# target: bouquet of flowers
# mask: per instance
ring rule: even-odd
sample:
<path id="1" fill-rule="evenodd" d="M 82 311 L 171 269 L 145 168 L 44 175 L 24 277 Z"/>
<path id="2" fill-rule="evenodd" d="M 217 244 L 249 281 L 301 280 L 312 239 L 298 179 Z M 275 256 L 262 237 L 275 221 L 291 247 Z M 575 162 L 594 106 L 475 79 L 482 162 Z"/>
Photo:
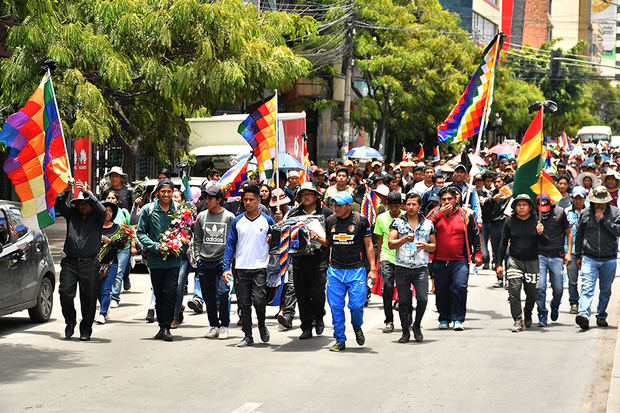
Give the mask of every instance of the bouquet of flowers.
<path id="1" fill-rule="evenodd" d="M 183 252 L 183 247 L 189 245 L 191 240 L 191 231 L 194 221 L 195 208 L 190 202 L 177 205 L 175 213 L 172 215 L 172 219 L 169 227 L 161 236 L 159 242 L 162 253 L 163 260 L 166 260 L 171 253 L 176 257 L 180 256 Z"/>
<path id="2" fill-rule="evenodd" d="M 123 223 L 116 232 L 112 235 L 110 243 L 107 243 L 102 246 L 99 252 L 97 258 L 100 263 L 104 258 L 111 250 L 116 249 L 125 245 L 131 240 L 135 237 L 135 232 L 133 228 L 125 223 Z"/>

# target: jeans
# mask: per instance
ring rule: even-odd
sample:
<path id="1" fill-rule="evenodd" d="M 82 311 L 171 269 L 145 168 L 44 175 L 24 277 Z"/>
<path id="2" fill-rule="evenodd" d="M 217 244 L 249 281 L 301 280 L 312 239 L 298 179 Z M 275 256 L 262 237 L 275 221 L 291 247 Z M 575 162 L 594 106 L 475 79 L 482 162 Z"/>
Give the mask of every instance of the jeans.
<path id="1" fill-rule="evenodd" d="M 536 302 L 539 272 L 539 264 L 537 260 L 520 260 L 513 257 L 510 257 L 506 274 L 508 285 L 509 298 L 511 314 L 514 321 L 522 320 L 521 293 L 522 285 L 526 295 L 525 304 L 525 313 L 529 319 Z"/>
<path id="2" fill-rule="evenodd" d="M 252 305 L 256 311 L 259 329 L 265 326 L 266 298 L 266 267 L 259 269 L 236 269 L 237 287 L 237 299 L 241 313 L 242 329 L 246 337 L 252 337 Z"/>
<path id="3" fill-rule="evenodd" d="M 187 280 L 188 274 L 191 268 L 190 264 L 188 259 L 184 258 L 183 257 L 181 266 L 179 272 L 176 293 L 176 300 L 174 310 L 174 318 L 178 318 L 180 314 L 183 303 L 184 291 L 185 284 Z"/>
<path id="4" fill-rule="evenodd" d="M 301 267 L 295 266 L 294 286 L 298 305 L 302 331 L 311 330 L 313 320 L 322 320 L 325 313 L 325 302 L 326 298 L 325 294 L 326 270 L 317 267 L 307 266 Z"/>
<path id="5" fill-rule="evenodd" d="M 538 284 L 537 299 L 537 303 L 539 320 L 547 317 L 548 311 L 546 306 L 547 273 L 549 277 L 551 284 L 553 297 L 550 303 L 551 309 L 559 308 L 563 292 L 563 258 L 559 257 L 547 257 L 539 254 L 539 265 L 540 275 Z"/>
<path id="6" fill-rule="evenodd" d="M 66 324 L 76 324 L 76 313 L 74 305 L 74 300 L 79 283 L 81 311 L 82 319 L 80 323 L 80 333 L 90 335 L 92 332 L 92 325 L 95 315 L 97 298 L 99 290 L 99 263 L 96 259 L 86 262 L 79 262 L 70 258 L 66 257 L 61 260 L 61 266 L 59 290 L 58 289 L 63 316 Z"/>
<path id="7" fill-rule="evenodd" d="M 453 261 L 441 261 L 435 260 L 433 263 L 433 270 L 435 282 L 435 287 L 436 303 L 439 314 L 439 321 L 457 321 L 464 322 L 466 311 L 467 295 L 469 271 L 469 266 L 467 260 Z"/>
<path id="8" fill-rule="evenodd" d="M 490 231 L 491 223 L 489 222 L 487 223 L 483 223 L 480 229 L 481 244 L 482 252 L 482 259 L 483 263 L 488 264 L 490 261 L 490 253 L 488 248 L 488 244 L 490 239 Z"/>
<path id="9" fill-rule="evenodd" d="M 504 222 L 502 221 L 498 222 L 491 222 L 490 235 L 491 243 L 493 254 L 493 263 L 496 265 L 500 265 L 503 263 L 498 263 L 497 260 L 499 256 L 499 249 L 501 244 L 501 240 Z"/>
<path id="10" fill-rule="evenodd" d="M 222 260 L 216 261 L 212 261 L 198 260 L 198 270 L 199 284 L 203 293 L 204 300 L 209 321 L 210 327 L 229 327 L 230 321 L 230 289 L 226 290 L 219 288 L 218 282 L 222 279 L 223 267 Z M 217 304 L 219 301 L 219 307 Z"/>
<path id="11" fill-rule="evenodd" d="M 100 310 L 100 315 L 106 316 L 108 312 L 111 298 L 111 290 L 116 278 L 118 264 L 115 263 L 110 265 L 108 275 L 107 277 L 100 281 L 100 290 L 99 294 Z"/>
<path id="12" fill-rule="evenodd" d="M 176 293 L 180 267 L 173 267 L 160 269 L 150 268 L 150 274 L 155 300 L 155 308 L 157 316 L 158 324 L 161 328 L 169 329 L 174 315 L 174 310 L 176 298 Z"/>
<path id="13" fill-rule="evenodd" d="M 201 305 L 204 304 L 204 300 L 202 294 L 202 288 L 199 279 L 199 275 L 197 270 L 195 273 L 194 284 L 193 297 L 193 301 L 194 300 L 200 303 Z"/>
<path id="14" fill-rule="evenodd" d="M 589 319 L 591 314 L 590 308 L 593 300 L 597 277 L 599 280 L 599 298 L 597 312 L 597 319 L 606 319 L 608 315 L 606 311 L 611 295 L 611 289 L 615 276 L 617 261 L 616 259 L 600 260 L 593 259 L 587 256 L 583 256 L 582 262 L 581 273 L 582 280 L 581 295 L 579 301 L 579 315 L 582 315 Z"/>
<path id="15" fill-rule="evenodd" d="M 426 308 L 428 300 L 428 284 L 429 280 L 428 267 L 426 266 L 412 269 L 399 266 L 395 266 L 394 276 L 399 299 L 399 315 L 403 332 L 408 331 L 409 325 L 409 317 L 412 300 L 411 284 L 413 284 L 415 290 L 417 303 L 414 324 L 419 326 Z"/>
<path id="16" fill-rule="evenodd" d="M 385 323 L 393 323 L 394 319 L 393 320 L 392 300 L 394 295 L 395 277 L 395 264 L 391 263 L 388 261 L 381 261 L 380 263 L 381 275 L 383 280 L 382 291 L 383 307 L 385 315 Z M 399 295 L 399 309 L 400 307 L 400 293 Z"/>
<path id="17" fill-rule="evenodd" d="M 351 269 L 338 269 L 329 267 L 327 273 L 327 282 L 326 295 L 331 310 L 334 329 L 334 336 L 338 342 L 346 342 L 345 327 L 345 315 L 344 311 L 345 299 L 347 295 L 349 300 L 348 305 L 351 315 L 351 321 L 354 329 L 361 329 L 363 322 L 363 311 L 366 300 L 366 269 L 363 267 Z"/>
<path id="18" fill-rule="evenodd" d="M 566 266 L 567 277 L 568 279 L 569 302 L 570 306 L 579 304 L 579 296 L 578 285 L 579 271 L 576 265 L 575 259 L 573 259 L 570 264 Z"/>
<path id="19" fill-rule="evenodd" d="M 118 266 L 112 286 L 111 291 L 111 298 L 120 303 L 120 295 L 123 283 L 123 278 L 125 270 L 131 256 L 131 250 L 129 249 L 118 251 L 117 257 L 118 261 Z"/>

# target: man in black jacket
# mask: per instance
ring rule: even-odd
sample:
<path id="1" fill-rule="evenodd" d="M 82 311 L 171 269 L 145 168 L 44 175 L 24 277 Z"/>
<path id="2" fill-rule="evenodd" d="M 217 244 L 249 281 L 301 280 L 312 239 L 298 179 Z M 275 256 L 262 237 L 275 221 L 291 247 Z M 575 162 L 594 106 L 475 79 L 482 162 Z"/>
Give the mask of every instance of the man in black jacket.
<path id="1" fill-rule="evenodd" d="M 299 309 L 302 333 L 299 338 L 303 340 L 312 337 L 312 322 L 315 321 L 316 333 L 320 335 L 324 329 L 323 317 L 325 313 L 325 292 L 326 272 L 328 265 L 329 251 L 327 247 L 322 247 L 313 254 L 305 256 L 293 256 L 292 261 L 294 277 L 294 287 Z M 285 218 L 306 215 L 323 215 L 326 222 L 332 211 L 320 203 L 320 194 L 312 183 L 306 182 L 299 187 L 296 198 L 300 205 L 289 212 Z"/>
<path id="2" fill-rule="evenodd" d="M 606 309 L 610 299 L 612 285 L 616 272 L 618 248 L 618 238 L 620 234 L 620 212 L 618 208 L 609 204 L 612 197 L 604 186 L 597 186 L 589 197 L 590 205 L 581 215 L 576 234 L 575 254 L 577 267 L 581 269 L 582 284 L 578 314 L 575 322 L 584 330 L 589 329 L 590 308 L 592 303 L 597 277 L 599 280 L 599 299 L 597 311 L 597 325 L 601 327 L 608 327 Z"/>
<path id="3" fill-rule="evenodd" d="M 73 335 L 76 323 L 76 313 L 74 305 L 74 300 L 78 284 L 80 289 L 80 299 L 82 318 L 80 325 L 80 340 L 88 342 L 92 333 L 92 325 L 95 315 L 97 299 L 99 292 L 99 263 L 97 259 L 101 244 L 103 226 L 106 216 L 106 210 L 103 206 L 89 190 L 86 184 L 78 181 L 76 185 L 81 192 L 79 197 L 71 201 L 70 207 L 67 203 L 67 198 L 73 191 L 73 181 L 69 181 L 65 191 L 57 196 L 55 206 L 57 211 L 66 219 L 67 227 L 67 233 L 63 250 L 65 256 L 61 261 L 61 267 L 59 291 L 62 310 L 66 325 L 64 338 L 69 339 Z"/>

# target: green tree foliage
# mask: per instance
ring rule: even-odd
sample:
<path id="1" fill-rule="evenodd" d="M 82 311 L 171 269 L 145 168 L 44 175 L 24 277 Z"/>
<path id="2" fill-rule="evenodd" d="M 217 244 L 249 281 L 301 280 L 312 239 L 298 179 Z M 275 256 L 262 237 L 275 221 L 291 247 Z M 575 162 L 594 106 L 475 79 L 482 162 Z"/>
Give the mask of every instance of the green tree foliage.
<path id="1" fill-rule="evenodd" d="M 147 154 L 163 159 L 167 146 L 178 141 L 180 133 L 187 135 L 189 131 L 184 118 L 199 113 L 204 114 L 226 103 L 234 103 L 244 99 L 261 99 L 267 90 L 287 87 L 310 69 L 310 62 L 293 53 L 286 44 L 286 40 L 310 38 L 316 33 L 316 21 L 310 17 L 270 12 L 258 14 L 255 8 L 238 0 L 223 0 L 215 2 L 192 0 L 4 0 L 4 11 L 15 13 L 18 24 L 8 31 L 7 45 L 14 55 L 0 64 L 1 98 L 4 104 L 23 105 L 40 80 L 39 69 L 44 60 L 51 57 L 59 63 L 54 77 L 65 134 L 72 138 L 89 135 L 96 141 L 104 142 L 110 138 L 125 149 L 125 165 L 130 171 L 139 148 L 145 149 Z"/>
<path id="2" fill-rule="evenodd" d="M 369 88 L 369 95 L 355 99 L 356 108 L 352 116 L 353 122 L 373 132 L 372 146 L 378 147 L 383 134 L 387 134 L 386 155 L 390 158 L 396 144 L 405 146 L 411 151 L 417 151 L 420 143 L 424 143 L 428 153 L 432 153 L 432 149 L 437 143 L 437 126 L 445 119 L 460 95 L 474 70 L 473 58 L 480 54 L 466 34 L 458 28 L 458 17 L 443 10 L 437 0 L 406 1 L 402 0 L 362 0 L 356 3 L 357 7 L 354 60 Z"/>

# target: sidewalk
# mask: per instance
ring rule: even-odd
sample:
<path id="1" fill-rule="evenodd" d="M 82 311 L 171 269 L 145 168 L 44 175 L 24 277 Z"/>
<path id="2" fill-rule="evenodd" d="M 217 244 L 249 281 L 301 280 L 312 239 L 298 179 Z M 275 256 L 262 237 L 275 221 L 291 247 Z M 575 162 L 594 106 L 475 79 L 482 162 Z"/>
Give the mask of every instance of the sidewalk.
<path id="1" fill-rule="evenodd" d="M 617 332 L 613 363 L 610 380 L 610 384 L 606 412 L 620 412 L 620 327 Z M 617 301 L 620 299 L 612 295 L 612 299 Z"/>

